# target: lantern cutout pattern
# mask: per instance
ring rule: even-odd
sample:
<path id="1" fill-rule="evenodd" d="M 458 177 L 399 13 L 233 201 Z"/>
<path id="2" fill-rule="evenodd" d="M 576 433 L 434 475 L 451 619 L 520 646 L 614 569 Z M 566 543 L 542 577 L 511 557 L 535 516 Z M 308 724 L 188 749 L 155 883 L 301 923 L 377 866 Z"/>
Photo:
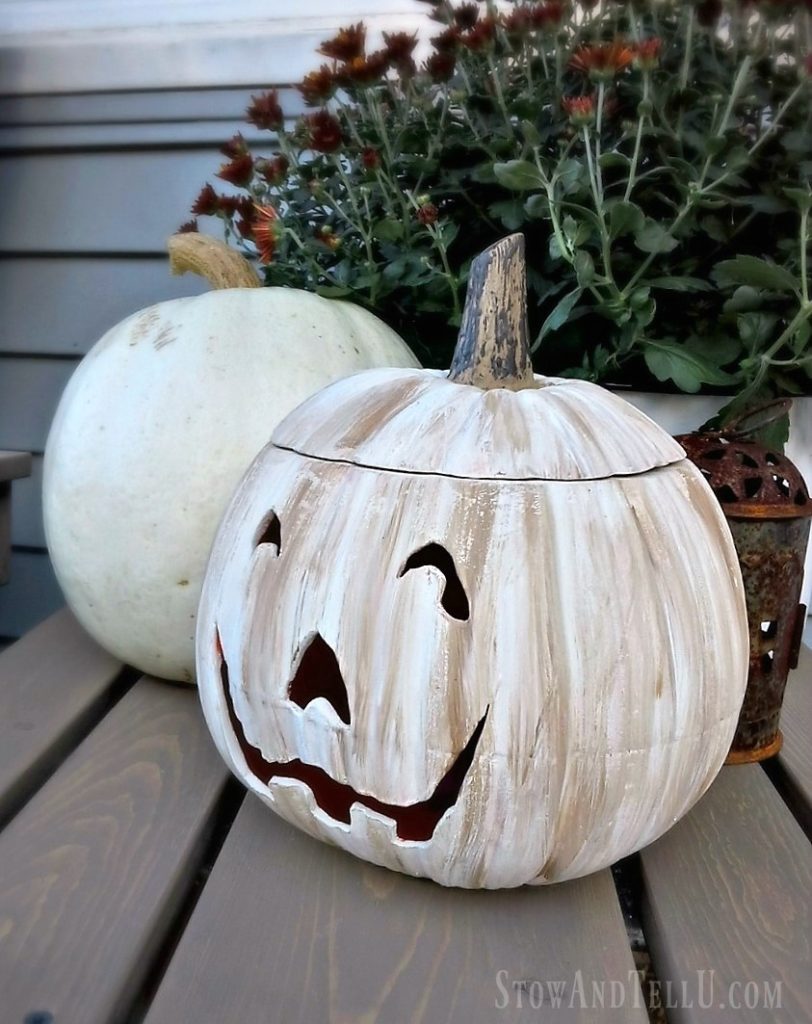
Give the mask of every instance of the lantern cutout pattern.
<path id="1" fill-rule="evenodd" d="M 778 753 L 783 741 L 778 724 L 789 670 L 797 667 L 807 607 L 799 603 L 812 514 L 812 500 L 798 468 L 784 455 L 729 431 L 686 434 L 677 438 L 710 484 L 728 520 L 740 562 L 745 589 L 749 628 L 750 658 L 748 683 L 739 721 L 727 763 L 746 763 L 764 760 Z"/>
<path id="2" fill-rule="evenodd" d="M 197 632 L 198 683 L 205 717 L 221 754 L 244 784 L 283 817 L 308 833 L 376 864 L 451 886 L 496 888 L 555 882 L 596 871 L 654 840 L 686 812 L 708 787 L 724 761 L 737 721 L 747 675 L 747 626 L 742 582 L 729 530 L 712 491 L 673 438 L 620 398 L 586 381 L 533 376 L 527 339 L 523 236 L 515 234 L 483 252 L 472 265 L 458 344 L 450 371 L 372 370 L 330 385 L 289 414 L 246 474 L 221 524 L 204 582 Z"/>

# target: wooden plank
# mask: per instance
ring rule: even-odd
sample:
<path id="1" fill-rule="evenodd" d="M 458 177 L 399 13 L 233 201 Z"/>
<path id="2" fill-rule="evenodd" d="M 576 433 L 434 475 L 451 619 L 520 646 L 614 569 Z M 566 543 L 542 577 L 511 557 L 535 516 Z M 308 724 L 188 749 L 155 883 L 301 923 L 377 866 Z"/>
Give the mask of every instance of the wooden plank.
<path id="1" fill-rule="evenodd" d="M 49 154 L 6 157 L 0 160 L 0 192 L 6 199 L 0 225 L 0 252 L 19 254 L 122 253 L 164 255 L 166 238 L 190 217 L 189 211 L 202 186 L 213 178 L 223 160 L 213 145 L 210 151 L 150 150 L 133 152 L 67 153 L 59 157 L 59 174 L 54 174 L 54 158 Z M 55 211 L 71 212 L 56 218 Z M 48 203 L 42 203 L 42 195 L 48 195 Z M 225 182 L 221 191 L 230 191 Z"/>
<path id="2" fill-rule="evenodd" d="M 484 892 L 452 890 L 368 865 L 300 833 L 249 796 L 239 813 L 147 1016 L 147 1024 L 165 1024 L 169 1021 L 331 1021 L 394 1024 L 513 1021 L 538 1021 L 541 1013 L 552 1012 L 555 1020 L 645 1022 L 646 1014 L 635 1002 L 638 983 L 610 873 L 605 871 L 582 880 L 547 888 Z M 623 985 L 626 1005 L 616 1010 L 595 1008 L 592 981 Z M 562 982 L 562 1008 L 551 1011 L 547 986 Z"/>
<path id="3" fill-rule="evenodd" d="M 83 731 L 122 691 L 120 662 L 102 650 L 82 629 L 67 609 L 62 609 L 6 650 L 0 658 L 0 819 L 6 819 L 11 807 L 19 804 L 21 794 L 33 790 Z"/>
<path id="4" fill-rule="evenodd" d="M 776 760 L 777 775 L 772 775 L 799 821 L 804 825 L 808 835 L 812 836 L 812 650 L 804 645 L 801 652 L 798 668 L 789 675 L 781 719 L 781 727 L 784 737 L 784 744 Z"/>
<path id="5" fill-rule="evenodd" d="M 8 582 L 11 550 L 11 524 L 12 520 L 11 481 L 27 476 L 31 471 L 31 455 L 26 452 L 0 451 L 0 585 L 4 585 Z"/>
<path id="6" fill-rule="evenodd" d="M 12 548 L 8 583 L 0 588 L 0 636 L 8 638 L 22 636 L 52 614 L 65 603 L 46 552 L 19 551 Z"/>
<path id="7" fill-rule="evenodd" d="M 67 359 L 45 359 L 0 356 L 0 441 L 4 446 L 36 452 L 43 452 L 49 428 L 62 392 L 77 362 Z"/>
<path id="8" fill-rule="evenodd" d="M 725 768 L 699 805 L 666 835 L 641 853 L 645 888 L 644 923 L 656 973 L 662 983 L 671 982 L 671 1005 L 667 1010 L 669 1024 L 723 1024 L 746 1021 L 776 1024 L 809 1024 L 812 1007 L 812 847 L 760 767 L 754 764 Z"/>
<path id="9" fill-rule="evenodd" d="M 11 494 L 11 539 L 13 544 L 30 548 L 39 548 L 44 550 L 46 545 L 44 531 L 41 502 L 43 459 L 42 455 L 34 455 L 32 459 L 32 467 L 30 476 L 16 481 L 13 486 Z"/>
<path id="10" fill-rule="evenodd" d="M 4 1020 L 22 1022 L 31 1011 L 47 1011 L 58 1024 L 98 1024 L 122 1021 L 195 875 L 228 774 L 209 739 L 194 691 L 143 678 L 128 692 L 0 835 L 0 934 L 4 935 L 0 975 Z"/>
<path id="11" fill-rule="evenodd" d="M 31 454 L 23 451 L 12 451 L 0 450 L 0 483 L 18 479 L 28 476 L 31 471 Z"/>
<path id="12" fill-rule="evenodd" d="M 0 306 L 7 317 L 0 348 L 3 353 L 81 356 L 114 325 L 127 316 L 159 301 L 201 293 L 210 289 L 206 281 L 194 274 L 175 276 L 170 273 L 167 257 L 122 258 L 109 256 L 105 258 L 23 257 L 0 259 Z M 208 230 L 219 237 L 223 235 L 219 223 L 211 222 Z M 47 288 L 47 301 L 43 301 L 43 288 Z"/>

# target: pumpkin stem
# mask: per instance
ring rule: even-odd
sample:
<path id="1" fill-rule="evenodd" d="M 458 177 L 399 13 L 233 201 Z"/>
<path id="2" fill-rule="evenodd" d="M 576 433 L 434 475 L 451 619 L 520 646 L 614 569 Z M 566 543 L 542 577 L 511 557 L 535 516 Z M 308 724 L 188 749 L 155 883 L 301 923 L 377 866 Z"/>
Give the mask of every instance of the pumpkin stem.
<path id="1" fill-rule="evenodd" d="M 461 325 L 449 375 L 450 380 L 486 389 L 503 388 L 518 390 L 536 386 L 530 355 L 527 323 L 524 236 L 518 233 L 502 239 L 477 256 L 471 266 Z"/>
<path id="2" fill-rule="evenodd" d="M 167 241 L 171 272 L 179 276 L 189 271 L 206 278 L 214 289 L 243 288 L 261 287 L 259 279 L 248 260 L 223 242 L 209 236 L 193 232 L 174 234 Z"/>

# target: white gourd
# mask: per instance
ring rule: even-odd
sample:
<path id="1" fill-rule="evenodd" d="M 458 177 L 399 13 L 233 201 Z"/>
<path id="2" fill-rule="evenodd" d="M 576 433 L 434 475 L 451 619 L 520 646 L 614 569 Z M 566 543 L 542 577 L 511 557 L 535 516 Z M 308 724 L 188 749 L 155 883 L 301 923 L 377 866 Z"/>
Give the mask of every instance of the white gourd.
<path id="1" fill-rule="evenodd" d="M 132 315 L 113 328 L 91 349 L 68 382 L 53 422 L 45 452 L 43 503 L 47 541 L 55 571 L 70 607 L 90 634 L 107 650 L 137 668 L 163 678 L 192 681 L 194 670 L 194 624 L 205 565 L 216 527 L 241 476 L 285 413 L 328 382 L 373 366 L 419 366 L 406 344 L 378 318 L 354 305 L 291 289 L 259 287 L 255 273 L 237 254 L 201 236 L 187 235 L 173 239 L 175 262 L 201 267 L 222 290 L 164 302 Z"/>

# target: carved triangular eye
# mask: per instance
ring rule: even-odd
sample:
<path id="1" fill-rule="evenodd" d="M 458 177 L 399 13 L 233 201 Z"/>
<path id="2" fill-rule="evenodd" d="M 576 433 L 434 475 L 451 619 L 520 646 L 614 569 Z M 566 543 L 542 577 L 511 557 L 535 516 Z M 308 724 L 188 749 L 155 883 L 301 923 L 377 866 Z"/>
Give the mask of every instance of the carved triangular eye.
<path id="1" fill-rule="evenodd" d="M 430 543 L 409 556 L 402 570 L 398 573 L 399 579 L 411 570 L 419 567 L 432 566 L 438 569 L 445 578 L 445 585 L 440 604 L 448 614 L 457 620 L 464 621 L 469 618 L 470 608 L 466 593 L 457 573 L 453 559 L 449 552 L 437 543 Z"/>
<path id="2" fill-rule="evenodd" d="M 262 545 L 270 545 L 276 548 L 275 553 L 278 556 L 281 552 L 281 523 L 275 512 L 272 509 L 265 517 L 256 532 L 254 542 L 255 547 Z"/>
<path id="3" fill-rule="evenodd" d="M 332 706 L 343 722 L 350 724 L 350 712 L 347 691 L 335 653 L 317 632 L 308 644 L 295 675 L 289 686 L 289 698 L 304 709 L 313 699 L 324 697 Z"/>

